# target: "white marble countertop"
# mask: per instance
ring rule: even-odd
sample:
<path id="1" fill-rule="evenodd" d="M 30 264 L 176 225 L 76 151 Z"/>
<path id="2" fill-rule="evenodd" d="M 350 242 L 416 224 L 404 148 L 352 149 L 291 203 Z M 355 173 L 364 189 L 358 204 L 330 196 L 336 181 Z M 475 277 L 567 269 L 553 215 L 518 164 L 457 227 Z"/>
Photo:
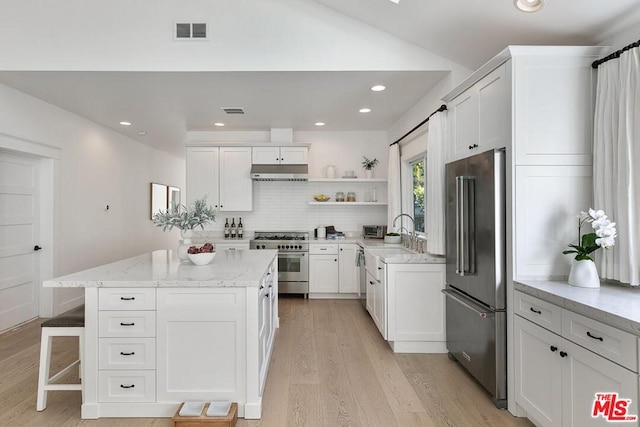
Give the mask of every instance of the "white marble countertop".
<path id="1" fill-rule="evenodd" d="M 159 250 L 75 273 L 44 281 L 43 286 L 48 287 L 209 287 L 257 287 L 261 278 L 265 275 L 269 266 L 277 255 L 277 250 L 245 251 L 218 251 L 212 262 L 205 266 L 197 266 L 188 261 L 180 261 L 172 250 Z"/>
<path id="2" fill-rule="evenodd" d="M 385 243 L 383 239 L 364 239 L 361 237 L 348 237 L 344 239 L 319 239 L 317 238 L 308 240 L 310 244 L 344 244 L 346 243 L 357 244 L 366 249 L 370 249 L 374 251 L 378 250 L 382 251 L 379 255 L 383 262 L 390 264 L 444 264 L 447 259 L 443 256 L 434 255 L 429 253 L 420 253 L 407 249 L 401 244 L 395 244 Z M 388 252 L 384 253 L 386 249 L 398 249 L 408 251 L 407 253 L 399 253 L 393 254 Z"/>
<path id="3" fill-rule="evenodd" d="M 640 289 L 610 284 L 602 283 L 600 288 L 593 289 L 570 286 L 566 282 L 556 281 L 533 281 L 524 280 L 514 282 L 515 289 L 588 317 L 640 336 Z"/>

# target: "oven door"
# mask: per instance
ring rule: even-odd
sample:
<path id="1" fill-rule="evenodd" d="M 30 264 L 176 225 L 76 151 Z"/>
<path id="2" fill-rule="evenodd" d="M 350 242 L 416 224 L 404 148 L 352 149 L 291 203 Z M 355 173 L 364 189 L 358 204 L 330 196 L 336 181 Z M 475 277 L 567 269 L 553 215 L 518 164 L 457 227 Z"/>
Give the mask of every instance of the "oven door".
<path id="1" fill-rule="evenodd" d="M 296 253 L 278 253 L 278 282 L 308 282 L 308 254 L 305 252 L 300 252 Z"/>

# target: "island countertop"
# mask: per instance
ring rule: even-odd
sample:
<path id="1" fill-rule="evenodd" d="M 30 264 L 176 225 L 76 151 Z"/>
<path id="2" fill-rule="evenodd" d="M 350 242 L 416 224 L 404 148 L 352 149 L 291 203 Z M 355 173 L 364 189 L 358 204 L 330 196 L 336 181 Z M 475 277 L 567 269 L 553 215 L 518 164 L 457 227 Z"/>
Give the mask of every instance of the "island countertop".
<path id="1" fill-rule="evenodd" d="M 246 251 L 218 251 L 210 264 L 203 266 L 197 266 L 188 261 L 180 261 L 173 250 L 158 250 L 152 252 L 63 276 L 44 281 L 43 287 L 207 287 L 257 287 L 273 261 L 277 256 L 278 250 Z"/>

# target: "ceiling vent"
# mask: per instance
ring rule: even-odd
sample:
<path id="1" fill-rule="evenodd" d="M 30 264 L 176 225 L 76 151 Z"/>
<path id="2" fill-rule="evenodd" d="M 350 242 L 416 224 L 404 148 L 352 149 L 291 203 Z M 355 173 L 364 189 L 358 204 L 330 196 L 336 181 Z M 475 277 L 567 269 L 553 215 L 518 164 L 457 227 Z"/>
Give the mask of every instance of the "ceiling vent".
<path id="1" fill-rule="evenodd" d="M 221 109 L 227 114 L 244 114 L 244 111 L 242 107 L 222 107 Z"/>
<path id="2" fill-rule="evenodd" d="M 174 38 L 177 40 L 207 40 L 207 23 L 176 23 L 175 26 Z"/>

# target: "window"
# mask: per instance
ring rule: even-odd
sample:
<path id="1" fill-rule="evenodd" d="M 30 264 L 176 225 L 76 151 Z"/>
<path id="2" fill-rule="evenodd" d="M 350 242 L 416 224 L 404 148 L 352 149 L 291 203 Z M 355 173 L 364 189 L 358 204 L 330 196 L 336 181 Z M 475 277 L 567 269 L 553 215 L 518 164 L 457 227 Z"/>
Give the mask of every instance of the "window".
<path id="1" fill-rule="evenodd" d="M 415 227 L 415 231 L 425 233 L 425 158 L 421 158 L 411 163 L 413 182 L 412 194 L 413 196 L 413 214 Z"/>

